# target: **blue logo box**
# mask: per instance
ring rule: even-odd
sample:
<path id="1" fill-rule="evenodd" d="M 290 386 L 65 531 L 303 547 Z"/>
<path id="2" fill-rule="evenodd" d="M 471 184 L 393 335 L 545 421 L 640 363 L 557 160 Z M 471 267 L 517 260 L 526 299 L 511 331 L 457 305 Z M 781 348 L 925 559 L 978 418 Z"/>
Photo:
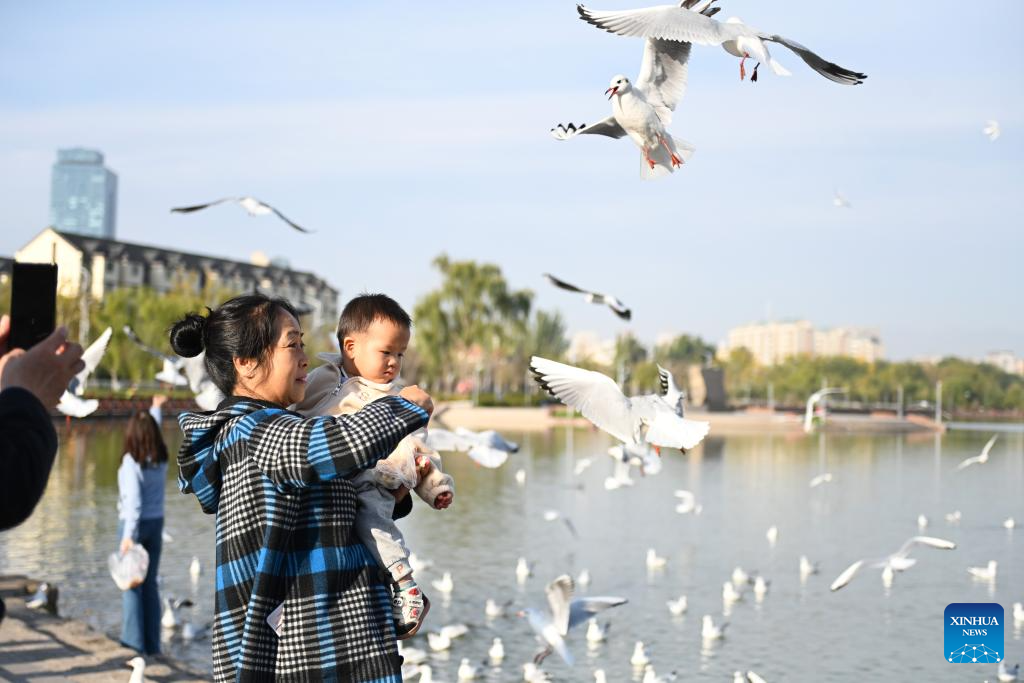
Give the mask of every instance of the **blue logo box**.
<path id="1" fill-rule="evenodd" d="M 1004 608 L 998 603 L 952 603 L 947 606 L 944 613 L 944 658 L 951 663 L 996 663 L 1002 661 L 1004 654 Z"/>

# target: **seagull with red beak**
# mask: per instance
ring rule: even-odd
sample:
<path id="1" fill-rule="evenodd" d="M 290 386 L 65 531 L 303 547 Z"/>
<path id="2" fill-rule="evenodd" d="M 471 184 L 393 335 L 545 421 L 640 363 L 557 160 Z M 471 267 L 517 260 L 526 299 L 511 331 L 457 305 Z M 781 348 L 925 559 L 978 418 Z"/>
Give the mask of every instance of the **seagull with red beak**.
<path id="1" fill-rule="evenodd" d="M 558 124 L 551 132 L 556 139 L 564 140 L 583 134 L 595 134 L 615 138 L 629 137 L 641 150 L 642 157 L 641 176 L 647 180 L 671 174 L 693 155 L 694 147 L 686 142 L 672 137 L 665 129 L 671 124 L 673 112 L 685 93 L 691 44 L 687 42 L 652 38 L 645 41 L 642 63 L 639 75 L 634 85 L 625 75 L 615 75 L 605 93 L 612 104 L 612 115 L 592 125 Z M 685 6 L 694 5 L 694 0 L 686 0 Z M 702 9 L 713 14 L 714 10 L 706 6 Z"/>

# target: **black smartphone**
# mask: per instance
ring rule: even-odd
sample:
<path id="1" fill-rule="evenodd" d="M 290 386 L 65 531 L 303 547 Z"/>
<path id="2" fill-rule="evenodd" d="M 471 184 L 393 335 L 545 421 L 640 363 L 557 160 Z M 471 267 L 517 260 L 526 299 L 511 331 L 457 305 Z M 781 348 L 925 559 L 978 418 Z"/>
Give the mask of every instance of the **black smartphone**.
<path id="1" fill-rule="evenodd" d="M 51 334 L 56 326 L 57 265 L 52 264 L 14 263 L 12 265 L 11 318 L 11 327 L 8 345 L 9 349 L 17 348 L 28 349 Z"/>

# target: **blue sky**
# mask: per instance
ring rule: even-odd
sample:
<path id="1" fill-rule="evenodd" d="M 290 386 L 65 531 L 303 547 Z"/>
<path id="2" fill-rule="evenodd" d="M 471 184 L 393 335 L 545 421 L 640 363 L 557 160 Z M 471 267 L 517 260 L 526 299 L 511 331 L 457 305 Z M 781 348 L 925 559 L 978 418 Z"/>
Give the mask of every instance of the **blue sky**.
<path id="1" fill-rule="evenodd" d="M 772 52 L 794 75 L 787 79 L 764 72 L 759 83 L 739 82 L 736 60 L 717 48 L 694 48 L 687 95 L 677 110 L 671 132 L 698 148 L 690 164 L 670 178 L 648 183 L 639 180 L 640 152 L 627 141 L 584 138 L 558 143 L 546 133 L 558 121 L 592 122 L 611 113 L 602 93 L 615 73 L 636 74 L 642 42 L 603 33 L 577 20 L 573 2 L 235 3 L 3 3 L 0 7 L 0 180 L 6 209 L 0 224 L 0 254 L 10 255 L 47 224 L 50 171 L 58 146 L 100 148 L 119 177 L 119 238 L 244 259 L 257 248 L 324 276 L 349 296 L 363 290 L 388 291 L 409 307 L 439 280 L 429 264 L 437 253 L 499 263 L 513 286 L 534 289 L 538 307 L 561 310 L 571 328 L 610 336 L 627 329 L 650 341 L 665 332 L 690 332 L 718 342 L 730 327 L 766 317 L 808 319 L 820 326 L 877 326 L 892 358 L 947 354 L 977 356 L 998 348 L 1024 353 L 1021 179 L 1024 84 L 1014 29 L 1024 21 L 1024 3 L 1000 0 L 982 6 L 942 1 L 893 3 L 720 0 L 727 15 L 798 41 L 836 62 L 871 75 L 865 85 L 847 89 L 822 79 L 779 45 Z M 318 233 L 307 236 L 229 206 L 189 216 L 169 215 L 168 207 L 239 194 L 258 196 Z M 631 325 L 547 286 L 540 274 L 548 270 L 574 283 L 615 293 L 635 310 Z M 979 131 L 990 117 L 1001 121 L 1004 136 L 993 145 Z M 846 212 L 831 206 L 833 187 L 841 188 L 854 207 Z M 614 9 L 644 6 L 632 0 L 594 7 Z"/>

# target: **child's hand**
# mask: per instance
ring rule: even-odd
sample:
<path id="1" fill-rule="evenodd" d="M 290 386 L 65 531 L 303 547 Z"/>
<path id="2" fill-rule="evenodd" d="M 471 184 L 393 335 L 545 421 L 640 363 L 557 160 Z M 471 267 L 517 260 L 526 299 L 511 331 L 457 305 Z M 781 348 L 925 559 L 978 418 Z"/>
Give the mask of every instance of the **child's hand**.
<path id="1" fill-rule="evenodd" d="M 442 510 L 448 508 L 452 502 L 453 498 L 453 494 L 450 492 L 445 492 L 440 494 L 436 497 L 433 505 L 435 509 Z"/>

